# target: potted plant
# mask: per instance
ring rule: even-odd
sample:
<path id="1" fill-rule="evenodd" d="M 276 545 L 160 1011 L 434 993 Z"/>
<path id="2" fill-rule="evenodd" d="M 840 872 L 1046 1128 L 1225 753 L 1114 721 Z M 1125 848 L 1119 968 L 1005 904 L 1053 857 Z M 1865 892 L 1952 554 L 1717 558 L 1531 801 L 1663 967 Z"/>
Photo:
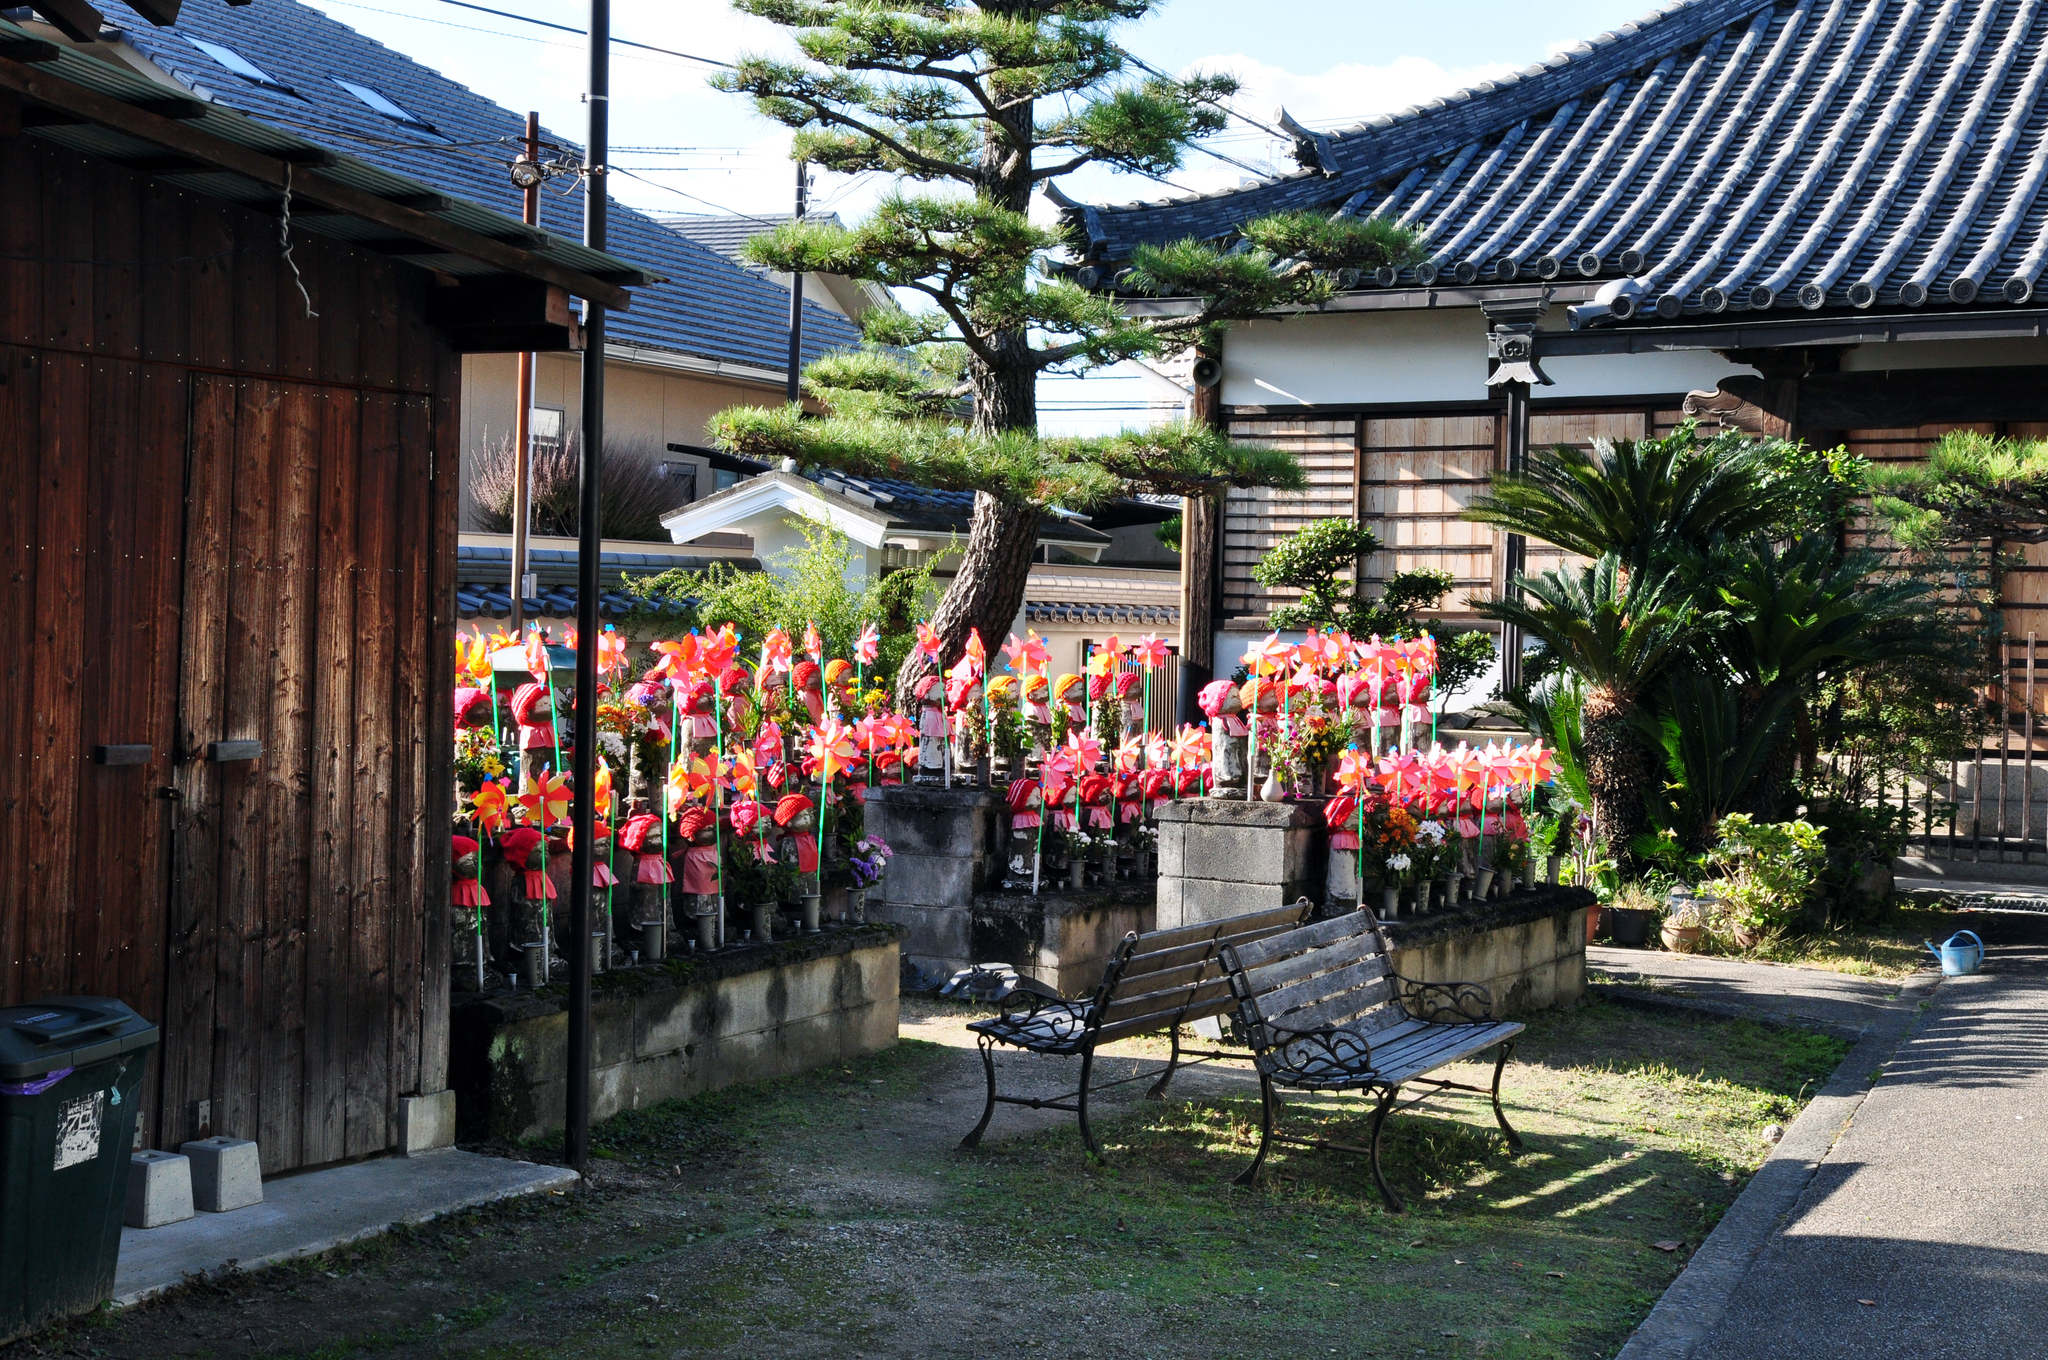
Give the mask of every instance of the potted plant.
<path id="1" fill-rule="evenodd" d="M 1715 826 L 1719 841 L 1706 857 L 1709 867 L 1721 874 L 1714 884 L 1715 895 L 1726 905 L 1729 937 L 1745 951 L 1784 931 L 1796 920 L 1819 885 L 1827 854 L 1821 830 L 1802 819 L 1781 823 L 1759 823 L 1747 814 L 1728 814 Z"/>
<path id="2" fill-rule="evenodd" d="M 1666 899 L 1666 911 L 1660 931 L 1660 939 L 1666 949 L 1680 953 L 1697 953 L 1708 933 L 1709 905 L 1682 887 L 1673 889 Z"/>
<path id="3" fill-rule="evenodd" d="M 1088 858 L 1093 849 L 1094 840 L 1086 830 L 1078 829 L 1060 832 L 1065 852 L 1069 876 L 1069 890 L 1078 892 L 1084 889 Z"/>

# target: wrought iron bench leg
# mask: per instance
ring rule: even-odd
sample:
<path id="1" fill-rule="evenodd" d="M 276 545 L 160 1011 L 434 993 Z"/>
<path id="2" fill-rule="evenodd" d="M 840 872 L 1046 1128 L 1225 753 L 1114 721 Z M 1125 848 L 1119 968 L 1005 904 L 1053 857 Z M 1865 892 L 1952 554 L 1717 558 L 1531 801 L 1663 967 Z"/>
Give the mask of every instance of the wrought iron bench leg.
<path id="1" fill-rule="evenodd" d="M 1099 1161 L 1106 1162 L 1106 1158 L 1101 1151 L 1093 1135 L 1088 1116 L 1088 1099 L 1091 1080 L 1094 1052 L 1092 1047 L 1083 1052 L 1077 1104 L 1077 1118 L 1080 1131 L 1086 1150 Z"/>
<path id="2" fill-rule="evenodd" d="M 1263 1072 L 1260 1077 L 1261 1087 L 1261 1126 L 1260 1143 L 1250 1166 L 1235 1179 L 1235 1185 L 1254 1186 L 1270 1147 L 1274 1132 L 1275 1120 L 1274 1109 L 1276 1102 L 1270 1080 Z"/>
<path id="3" fill-rule="evenodd" d="M 1171 1038 L 1171 1051 L 1167 1067 L 1153 1084 L 1146 1090 L 1146 1099 L 1163 1100 L 1169 1083 L 1177 1070 L 1179 1053 L 1178 1024 L 1169 1027 Z"/>
<path id="4" fill-rule="evenodd" d="M 1370 1131 L 1369 1154 L 1370 1167 L 1377 1185 L 1390 1211 L 1398 1215 L 1405 1212 L 1404 1204 L 1385 1178 L 1381 1163 L 1381 1131 L 1386 1118 L 1396 1100 L 1400 1087 L 1396 1086 L 1382 1088 L 1373 1117 Z"/>
<path id="5" fill-rule="evenodd" d="M 986 1036 L 977 1036 L 986 1074 L 987 1099 L 984 1110 L 977 1124 L 962 1140 L 959 1146 L 964 1150 L 970 1150 L 978 1146 L 991 1120 L 996 1100 L 996 1073 L 993 1061 L 993 1042 Z"/>
<path id="6" fill-rule="evenodd" d="M 1505 1063 L 1511 1055 L 1515 1047 L 1514 1040 L 1506 1040 L 1496 1047 L 1498 1053 L 1492 1085 L 1492 1105 L 1497 1121 L 1505 1136 L 1509 1149 L 1516 1154 L 1525 1149 L 1522 1140 L 1506 1118 L 1500 1100 L 1500 1082 Z"/>

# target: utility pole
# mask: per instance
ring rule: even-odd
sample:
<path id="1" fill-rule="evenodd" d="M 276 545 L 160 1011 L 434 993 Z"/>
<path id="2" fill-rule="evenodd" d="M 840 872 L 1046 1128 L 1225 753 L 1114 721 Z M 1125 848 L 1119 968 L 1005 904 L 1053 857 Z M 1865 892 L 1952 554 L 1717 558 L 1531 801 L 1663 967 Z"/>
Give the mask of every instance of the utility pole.
<path id="1" fill-rule="evenodd" d="M 584 348 L 581 364 L 581 457 L 579 499 L 578 605 L 573 773 L 573 843 L 567 959 L 570 971 L 564 1153 L 569 1165 L 582 1174 L 588 1161 L 592 1054 L 591 1006 L 592 882 L 595 852 L 595 789 L 597 746 L 597 657 L 600 623 L 598 605 L 602 538 L 599 495 L 604 439 L 605 313 L 602 304 L 585 298 Z M 606 246 L 610 0 L 590 0 L 588 121 L 584 189 L 584 244 L 600 251 Z"/>
<path id="2" fill-rule="evenodd" d="M 789 345 L 787 366 L 786 401 L 793 403 L 800 401 L 800 371 L 802 359 L 802 313 L 804 278 L 803 273 L 793 273 L 791 280 L 789 323 Z M 807 210 L 807 163 L 798 159 L 796 166 L 795 220 L 802 221 Z"/>
<path id="3" fill-rule="evenodd" d="M 510 622 L 515 640 L 523 635 L 531 510 L 531 426 L 536 358 L 534 352 L 522 351 L 518 357 L 517 406 L 515 414 L 515 487 L 512 517 L 513 527 Z M 530 227 L 538 223 L 540 177 L 536 174 L 523 189 L 522 221 Z M 539 131 L 538 112 L 528 112 L 523 147 L 523 157 L 537 168 L 539 160 Z"/>

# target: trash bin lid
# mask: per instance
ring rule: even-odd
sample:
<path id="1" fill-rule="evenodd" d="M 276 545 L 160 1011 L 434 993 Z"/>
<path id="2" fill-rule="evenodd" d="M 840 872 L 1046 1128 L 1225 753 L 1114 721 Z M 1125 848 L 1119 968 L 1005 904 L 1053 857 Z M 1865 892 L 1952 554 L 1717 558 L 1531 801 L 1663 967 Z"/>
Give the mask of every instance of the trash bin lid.
<path id="1" fill-rule="evenodd" d="M 159 1030 L 117 999 L 97 997 L 60 997 L 0 1010 L 0 1082 L 23 1082 L 65 1068 L 83 1066 L 156 1044 Z"/>

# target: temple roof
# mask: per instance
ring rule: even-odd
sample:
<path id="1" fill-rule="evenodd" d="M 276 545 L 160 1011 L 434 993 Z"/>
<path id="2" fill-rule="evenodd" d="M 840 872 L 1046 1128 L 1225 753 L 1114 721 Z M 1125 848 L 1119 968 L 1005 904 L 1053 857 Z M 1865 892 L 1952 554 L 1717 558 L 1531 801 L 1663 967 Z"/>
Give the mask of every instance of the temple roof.
<path id="1" fill-rule="evenodd" d="M 1240 224 L 1267 212 L 1302 209 L 1393 218 L 1422 233 L 1428 258 L 1417 266 L 1360 277 L 1356 288 L 1602 281 L 1598 306 L 1578 309 L 1580 321 L 1794 308 L 1841 310 L 2028 303 L 2048 266 L 2048 131 L 2048 0 L 1686 0 L 1511 77 L 1346 130 L 1297 134 L 1301 172 L 1232 191 L 1163 203 L 1068 208 L 1096 263 L 1126 260 L 1134 244 L 1192 237 L 1228 241 Z"/>

